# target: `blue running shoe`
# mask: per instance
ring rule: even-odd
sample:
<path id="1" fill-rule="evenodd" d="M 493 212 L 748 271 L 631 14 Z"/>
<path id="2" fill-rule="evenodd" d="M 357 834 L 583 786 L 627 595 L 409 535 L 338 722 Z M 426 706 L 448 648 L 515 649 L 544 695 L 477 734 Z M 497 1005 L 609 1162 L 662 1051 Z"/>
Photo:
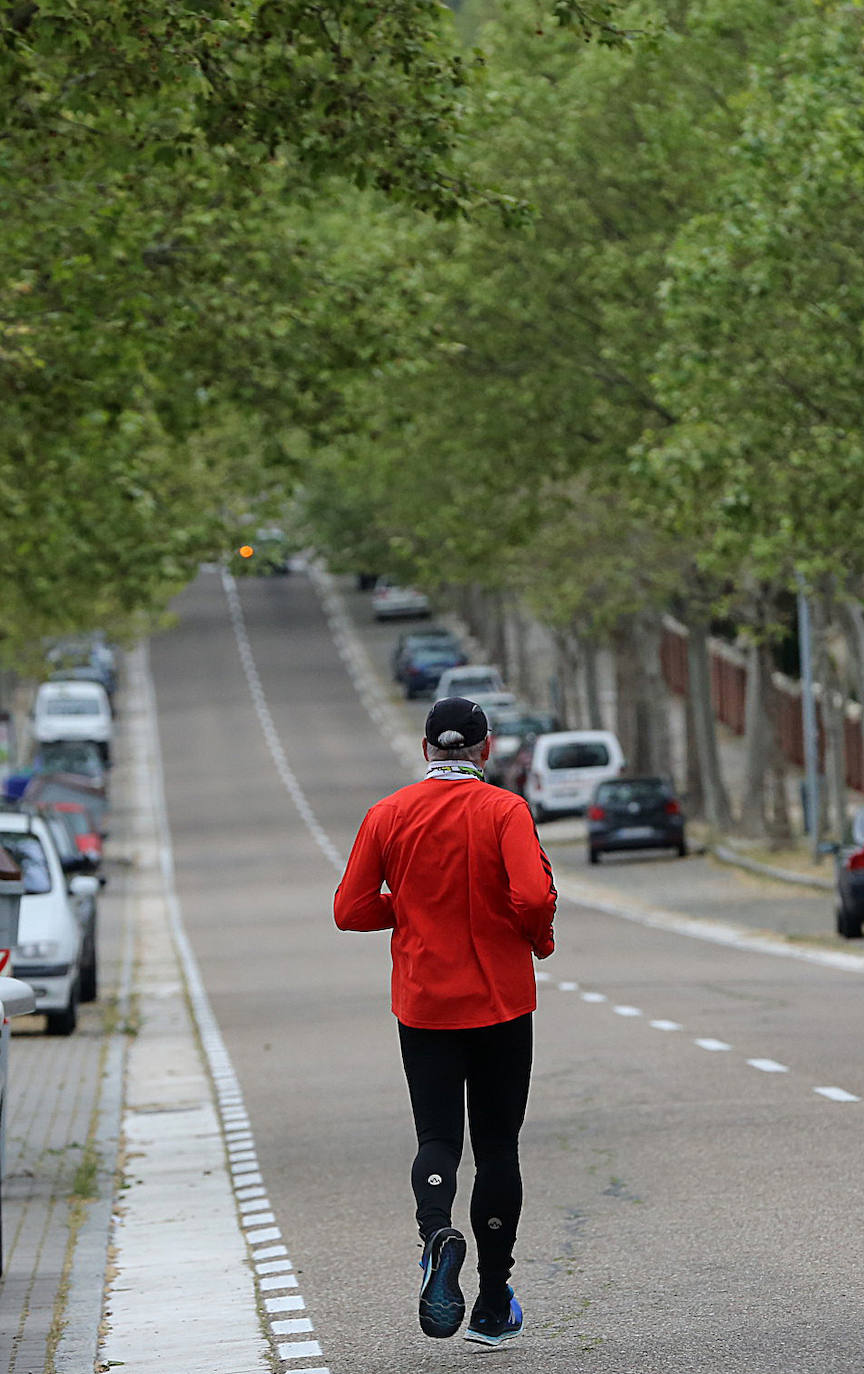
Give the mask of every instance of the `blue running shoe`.
<path id="1" fill-rule="evenodd" d="M 509 1306 L 504 1313 L 494 1311 L 481 1305 L 478 1300 L 473 1309 L 466 1333 L 464 1339 L 491 1346 L 498 1346 L 508 1340 L 520 1335 L 523 1329 L 523 1315 L 521 1307 L 512 1290 L 508 1287 Z"/>
<path id="2" fill-rule="evenodd" d="M 419 1319 L 421 1328 L 426 1335 L 435 1338 L 446 1338 L 455 1334 L 464 1318 L 465 1304 L 458 1280 L 460 1271 L 466 1255 L 466 1240 L 460 1231 L 448 1227 L 436 1231 L 426 1244 L 421 1262 L 424 1273 L 419 1299 Z"/>

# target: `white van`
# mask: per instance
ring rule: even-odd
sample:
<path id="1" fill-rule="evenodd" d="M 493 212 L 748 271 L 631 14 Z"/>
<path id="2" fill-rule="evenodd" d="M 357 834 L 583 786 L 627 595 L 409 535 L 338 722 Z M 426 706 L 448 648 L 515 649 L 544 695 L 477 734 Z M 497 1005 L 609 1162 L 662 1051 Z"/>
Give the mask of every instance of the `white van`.
<path id="1" fill-rule="evenodd" d="M 40 743 L 87 740 L 97 742 L 108 757 L 112 733 L 112 718 L 109 700 L 105 690 L 100 684 L 86 681 L 68 680 L 42 683 L 38 690 L 32 714 L 32 729 L 35 740 Z"/>
<path id="2" fill-rule="evenodd" d="M 620 743 L 614 734 L 606 731 L 578 730 L 551 733 L 537 736 L 525 784 L 525 796 L 535 820 L 539 822 L 561 816 L 582 814 L 587 809 L 595 787 L 599 782 L 616 777 L 622 772 L 625 762 Z"/>

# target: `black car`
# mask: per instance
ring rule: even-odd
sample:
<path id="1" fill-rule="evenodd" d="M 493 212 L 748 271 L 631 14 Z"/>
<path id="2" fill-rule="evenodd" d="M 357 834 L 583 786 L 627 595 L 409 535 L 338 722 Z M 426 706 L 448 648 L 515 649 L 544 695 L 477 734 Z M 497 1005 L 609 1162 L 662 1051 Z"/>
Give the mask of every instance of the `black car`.
<path id="1" fill-rule="evenodd" d="M 598 784 L 587 812 L 588 830 L 588 861 L 595 865 L 603 852 L 663 848 L 674 849 L 683 858 L 687 853 L 685 823 L 680 804 L 669 782 L 662 777 L 626 777 L 609 780 Z"/>

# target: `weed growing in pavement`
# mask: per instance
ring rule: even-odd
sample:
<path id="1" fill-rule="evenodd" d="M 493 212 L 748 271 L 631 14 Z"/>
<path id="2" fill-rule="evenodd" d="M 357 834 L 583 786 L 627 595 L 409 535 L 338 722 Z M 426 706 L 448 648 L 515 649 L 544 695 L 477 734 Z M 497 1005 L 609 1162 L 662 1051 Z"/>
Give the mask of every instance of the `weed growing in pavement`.
<path id="1" fill-rule="evenodd" d="M 71 1193 L 73 1197 L 82 1200 L 88 1200 L 98 1195 L 98 1187 L 97 1178 L 102 1159 L 91 1142 L 84 1149 L 83 1156 L 74 1176 Z"/>

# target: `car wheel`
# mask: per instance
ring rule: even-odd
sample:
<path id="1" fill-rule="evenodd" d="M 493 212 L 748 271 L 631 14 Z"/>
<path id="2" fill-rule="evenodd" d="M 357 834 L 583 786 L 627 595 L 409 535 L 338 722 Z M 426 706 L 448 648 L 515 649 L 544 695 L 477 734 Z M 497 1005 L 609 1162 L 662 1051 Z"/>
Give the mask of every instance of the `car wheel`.
<path id="1" fill-rule="evenodd" d="M 862 938 L 862 920 L 861 916 L 856 917 L 849 913 L 842 899 L 838 904 L 836 911 L 836 928 L 839 935 L 847 939 Z"/>
<path id="2" fill-rule="evenodd" d="M 80 975 L 80 1002 L 85 1003 L 96 1001 L 98 993 L 97 956 L 95 937 L 86 956 L 86 962 L 82 964 Z"/>
<path id="3" fill-rule="evenodd" d="M 46 1014 L 46 1033 L 51 1036 L 69 1036 L 76 1030 L 79 995 L 77 982 L 72 988 L 67 1006 L 61 1012 L 51 1012 Z"/>
<path id="4" fill-rule="evenodd" d="M 595 865 L 599 863 L 602 851 L 599 849 L 593 847 L 588 849 L 588 860 L 590 864 Z"/>

